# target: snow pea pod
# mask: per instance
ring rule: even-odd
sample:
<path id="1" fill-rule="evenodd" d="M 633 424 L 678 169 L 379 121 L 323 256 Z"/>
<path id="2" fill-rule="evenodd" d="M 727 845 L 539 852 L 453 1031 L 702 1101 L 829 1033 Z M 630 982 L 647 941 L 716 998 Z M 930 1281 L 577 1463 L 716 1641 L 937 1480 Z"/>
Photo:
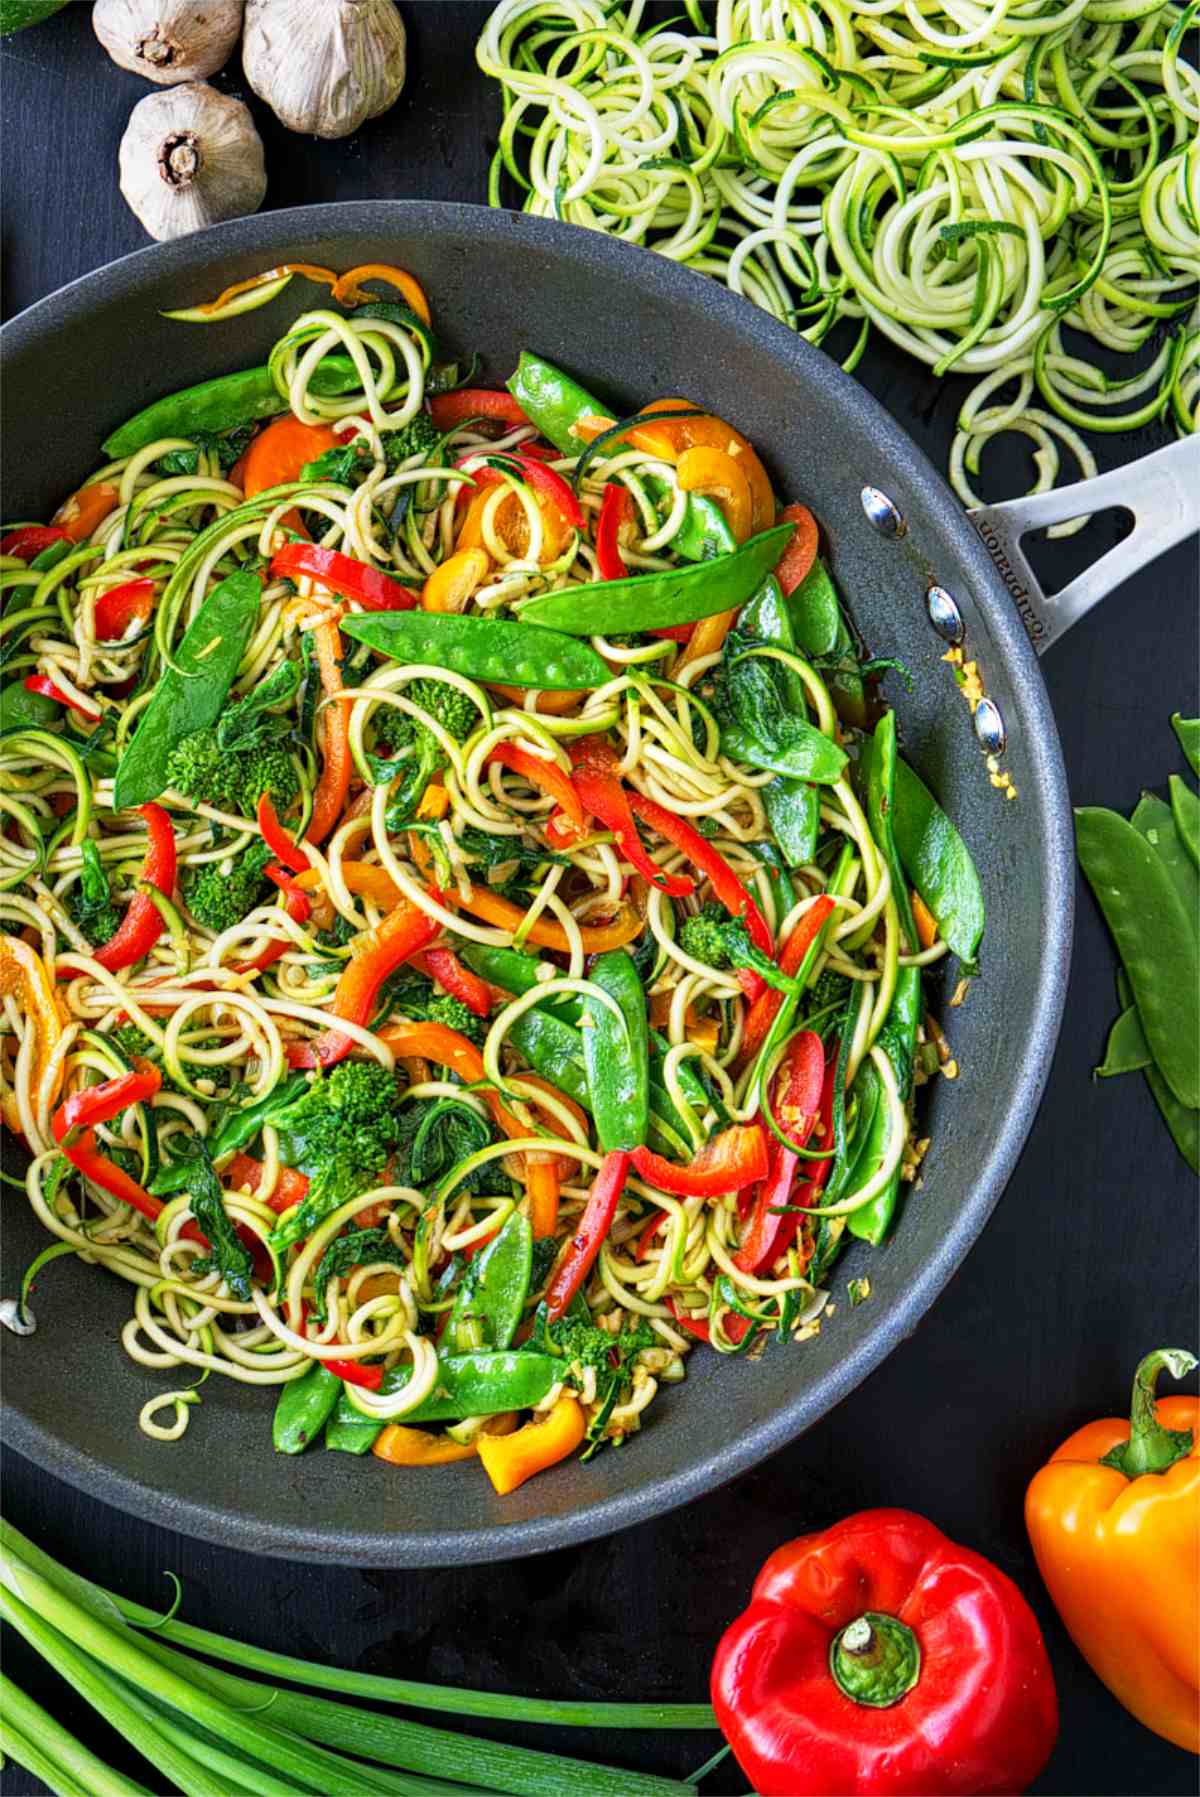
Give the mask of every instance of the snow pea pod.
<path id="1" fill-rule="evenodd" d="M 1179 833 L 1170 807 L 1154 793 L 1144 793 L 1131 818 L 1132 827 L 1146 838 L 1160 859 L 1183 905 L 1185 914 L 1195 922 L 1200 916 L 1200 874 L 1189 856 Z"/>
<path id="2" fill-rule="evenodd" d="M 919 777 L 902 758 L 896 759 L 892 833 L 902 867 L 935 919 L 944 941 L 965 965 L 972 965 L 984 930 L 985 914 L 981 884 L 973 860 L 960 834 Z"/>
<path id="3" fill-rule="evenodd" d="M 408 664 L 429 663 L 476 680 L 546 690 L 596 689 L 610 678 L 608 666 L 590 645 L 575 635 L 531 623 L 416 611 L 354 614 L 343 619 L 341 627 L 345 634 L 388 656 Z"/>
<path id="4" fill-rule="evenodd" d="M 214 1163 L 250 1143 L 259 1133 L 272 1114 L 298 1098 L 307 1090 L 309 1082 L 307 1075 L 299 1074 L 286 1079 L 263 1098 L 252 1104 L 233 1112 L 206 1142 L 210 1156 Z M 166 1163 L 147 1188 L 155 1196 L 164 1196 L 183 1189 L 187 1182 L 189 1162 L 185 1159 Z"/>
<path id="5" fill-rule="evenodd" d="M 278 1397 L 274 1414 L 272 1432 L 275 1451 L 287 1454 L 299 1454 L 316 1438 L 332 1414 L 343 1389 L 342 1381 L 318 1362 L 301 1378 L 283 1386 Z"/>
<path id="6" fill-rule="evenodd" d="M 1200 718 L 1185 719 L 1179 712 L 1171 716 L 1171 723 L 1178 739 L 1184 755 L 1193 773 L 1200 777 Z"/>
<path id="7" fill-rule="evenodd" d="M 529 1219 L 520 1212 L 514 1212 L 491 1242 L 471 1260 L 448 1317 L 444 1337 L 445 1347 L 452 1353 L 482 1349 L 508 1349 L 520 1323 L 532 1276 L 532 1231 Z"/>
<path id="8" fill-rule="evenodd" d="M 562 1376 L 563 1364 L 559 1357 L 527 1349 L 439 1355 L 437 1383 L 429 1397 L 397 1420 L 405 1424 L 460 1420 L 465 1417 L 489 1415 L 535 1407 Z M 325 1431 L 325 1446 L 359 1454 L 369 1450 L 382 1426 L 356 1409 L 344 1390 Z M 411 1367 L 406 1364 L 391 1368 L 384 1376 L 380 1391 L 385 1396 L 401 1391 L 411 1378 Z"/>
<path id="9" fill-rule="evenodd" d="M 872 836 L 888 867 L 901 930 L 902 953 L 915 954 L 919 947 L 908 890 L 894 833 L 895 793 L 899 761 L 897 749 L 895 713 L 889 711 L 881 718 L 872 735 L 864 741 L 858 765 L 858 775 Z"/>
<path id="10" fill-rule="evenodd" d="M 559 970 L 518 949 L 463 942 L 458 949 L 461 959 L 485 980 L 516 996 L 524 995 L 542 982 L 541 969 L 548 968 L 551 974 L 557 974 Z M 552 1012 L 554 1016 L 572 1025 L 577 1024 L 582 1011 L 582 1003 L 572 994 L 561 994 L 550 999 L 539 1010 Z"/>
<path id="11" fill-rule="evenodd" d="M 1151 1064 L 1152 1058 L 1136 1006 L 1131 1003 L 1117 1017 L 1110 1029 L 1103 1063 L 1096 1070 L 1097 1077 L 1108 1078 L 1144 1069 Z"/>
<path id="12" fill-rule="evenodd" d="M 760 532 L 736 551 L 696 565 L 572 588 L 533 599 L 521 609 L 522 622 L 548 626 L 577 636 L 650 631 L 682 625 L 743 605 L 779 560 L 794 529 L 787 525 Z"/>
<path id="13" fill-rule="evenodd" d="M 27 689 L 19 677 L 0 689 L 0 729 L 6 730 L 48 725 L 61 718 L 63 710 L 61 704 L 41 693 Z"/>
<path id="14" fill-rule="evenodd" d="M 1169 780 L 1170 808 L 1180 838 L 1193 863 L 1200 867 L 1200 801 L 1179 776 L 1173 774 Z"/>
<path id="15" fill-rule="evenodd" d="M 1200 986 L 1200 955 L 1194 918 L 1189 917 L 1162 859 L 1139 831 L 1118 814 L 1098 807 L 1076 809 L 1076 840 L 1080 864 L 1115 939 L 1157 1068 L 1177 1101 L 1190 1110 L 1200 1108 L 1200 1050 L 1194 1026 L 1195 993 Z"/>
<path id="16" fill-rule="evenodd" d="M 1181 1105 L 1171 1092 L 1152 1059 L 1148 1056 L 1143 1068 L 1150 1090 L 1175 1144 L 1192 1170 L 1200 1174 L 1200 1112 Z M 1117 989 L 1124 1016 L 1132 1009 L 1136 1016 L 1136 1008 L 1132 1004 L 1132 989 L 1123 968 L 1117 968 Z"/>
<path id="17" fill-rule="evenodd" d="M 263 582 L 256 573 L 240 572 L 228 576 L 205 597 L 176 652 L 174 664 L 165 669 L 117 767 L 112 805 L 116 811 L 156 799 L 167 783 L 167 764 L 172 751 L 184 736 L 213 724 L 219 716 L 258 617 Z"/>
<path id="18" fill-rule="evenodd" d="M 191 437 L 198 429 L 215 434 L 288 410 L 288 401 L 276 385 L 268 367 L 262 366 L 222 376 L 161 397 L 126 421 L 106 438 L 101 448 L 110 458 L 127 457 L 163 437 Z M 362 382 L 350 357 L 331 355 L 323 360 L 310 379 L 310 391 L 323 397 L 355 391 Z"/>
<path id="19" fill-rule="evenodd" d="M 578 456 L 585 445 L 572 428 L 583 417 L 607 417 L 606 407 L 563 371 L 524 350 L 516 371 L 507 386 L 539 433 L 566 456 Z M 717 503 L 704 495 L 690 494 L 685 507 L 682 522 L 670 546 L 684 559 L 700 562 L 734 551 L 737 544 Z M 655 501 L 674 496 L 670 483 L 652 474 L 644 478 L 648 490 Z"/>
<path id="20" fill-rule="evenodd" d="M 590 971 L 589 980 L 616 1002 L 620 1012 L 620 1022 L 608 1007 L 585 998 L 585 1012 L 581 1022 L 581 1035 L 593 1116 L 600 1148 L 606 1153 L 640 1147 L 646 1142 L 648 1123 L 648 1036 L 645 998 L 639 974 L 630 956 L 620 949 L 598 956 Z"/>
<path id="21" fill-rule="evenodd" d="M 825 679 L 840 715 L 860 728 L 865 721 L 864 706 L 865 691 L 863 679 L 857 668 L 857 651 L 855 641 L 846 621 L 837 591 L 827 566 L 819 557 L 803 581 L 788 596 L 787 603 L 796 642 L 806 656 L 828 658 L 833 665 L 825 669 Z"/>

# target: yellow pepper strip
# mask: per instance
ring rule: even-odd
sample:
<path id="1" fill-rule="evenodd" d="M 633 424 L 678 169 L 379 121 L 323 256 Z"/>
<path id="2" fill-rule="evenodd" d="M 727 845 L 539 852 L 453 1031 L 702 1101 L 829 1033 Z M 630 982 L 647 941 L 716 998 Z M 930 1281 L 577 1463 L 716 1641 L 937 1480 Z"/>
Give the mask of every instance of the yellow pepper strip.
<path id="1" fill-rule="evenodd" d="M 422 591 L 422 607 L 428 611 L 442 613 L 461 613 L 471 596 L 490 571 L 492 560 L 482 547 L 471 547 L 459 550 L 433 571 L 426 581 Z"/>
<path id="2" fill-rule="evenodd" d="M 752 534 L 753 502 L 749 483 L 741 467 L 724 451 L 706 446 L 694 446 L 682 451 L 677 464 L 678 485 L 684 491 L 705 494 L 716 499 L 736 541 L 742 545 Z"/>
<path id="3" fill-rule="evenodd" d="M 33 1088 L 39 1100 L 43 1097 L 40 1085 L 63 1032 L 62 1020 L 56 1000 L 54 984 L 40 955 L 20 937 L 4 935 L 0 937 L 0 995 L 16 997 L 36 1029 Z M 4 1118 L 9 1127 L 20 1134 L 20 1122 L 14 1101 L 7 1095 L 4 1104 Z M 44 1099 L 51 1104 L 57 1099 L 63 1080 L 63 1069 L 60 1063 L 51 1089 Z"/>
<path id="4" fill-rule="evenodd" d="M 433 782 L 427 787 L 417 808 L 417 817 L 421 820 L 439 820 L 445 816 L 449 809 L 449 795 L 444 785 L 440 780 Z"/>
<path id="5" fill-rule="evenodd" d="M 914 922 L 921 950 L 931 948 L 936 943 L 938 935 L 938 926 L 936 920 L 918 893 L 913 889 L 910 895 Z"/>
<path id="6" fill-rule="evenodd" d="M 462 1444 L 447 1436 L 415 1428 L 393 1424 L 384 1427 L 372 1446 L 373 1455 L 398 1466 L 440 1466 L 475 1458 L 478 1451 L 477 1443 Z"/>
<path id="7" fill-rule="evenodd" d="M 367 263 L 346 272 L 337 279 L 332 290 L 332 298 L 338 303 L 352 307 L 378 297 L 361 289 L 361 282 L 368 280 L 380 280 L 398 289 L 411 309 L 427 326 L 431 324 L 431 311 L 423 289 L 415 278 L 401 269 L 382 263 Z"/>
<path id="8" fill-rule="evenodd" d="M 584 1439 L 587 1425 L 583 1408 L 574 1396 L 562 1395 L 544 1420 L 529 1423 L 507 1437 L 481 1436 L 478 1440 L 479 1456 L 497 1493 L 506 1496 L 539 1472 L 563 1460 L 575 1451 Z"/>
<path id="9" fill-rule="evenodd" d="M 493 526 L 511 555 L 524 557 L 529 547 L 528 522 L 523 504 L 515 489 L 510 489 L 493 514 Z M 534 498 L 542 518 L 543 538 L 539 561 L 542 566 L 556 561 L 566 547 L 571 528 L 557 505 L 540 492 L 534 492 Z M 488 484 L 474 493 L 468 505 L 456 538 L 456 550 L 483 548 L 482 514 L 495 491 L 495 484 Z"/>
<path id="10" fill-rule="evenodd" d="M 672 680 L 678 681 L 682 669 L 699 659 L 719 652 L 729 631 L 737 617 L 737 608 L 702 619 L 698 622 L 689 641 L 683 648 L 672 669 Z"/>
<path id="11" fill-rule="evenodd" d="M 587 695 L 583 689 L 540 692 L 538 697 L 536 711 L 550 715 L 562 715 L 572 710 L 577 703 Z M 523 706 L 526 696 L 525 689 L 494 683 L 488 683 L 491 688 L 518 706 Z"/>
<path id="12" fill-rule="evenodd" d="M 552 1161 L 537 1161 L 530 1155 L 526 1155 L 525 1179 L 529 1200 L 529 1219 L 534 1239 L 549 1239 L 555 1235 L 559 1206 L 560 1183 L 557 1169 Z"/>

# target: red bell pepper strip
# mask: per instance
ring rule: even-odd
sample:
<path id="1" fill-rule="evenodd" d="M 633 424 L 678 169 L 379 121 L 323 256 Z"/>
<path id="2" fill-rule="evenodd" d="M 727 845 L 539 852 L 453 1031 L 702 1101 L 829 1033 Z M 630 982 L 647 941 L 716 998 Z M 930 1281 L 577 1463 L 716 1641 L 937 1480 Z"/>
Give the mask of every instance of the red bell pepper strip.
<path id="1" fill-rule="evenodd" d="M 503 765 L 554 799 L 575 825 L 582 827 L 585 821 L 583 804 L 571 779 L 556 763 L 521 749 L 514 743 L 506 741 L 498 744 L 488 753 L 487 762 Z"/>
<path id="2" fill-rule="evenodd" d="M 548 1316 L 551 1323 L 561 1317 L 588 1276 L 612 1225 L 628 1174 L 630 1154 L 622 1150 L 613 1150 L 606 1154 L 592 1187 L 573 1242 L 554 1274 L 546 1293 Z"/>
<path id="3" fill-rule="evenodd" d="M 332 1007 L 335 1016 L 364 1027 L 370 1024 L 380 986 L 395 969 L 430 943 L 442 927 L 419 908 L 404 900 L 387 915 L 373 933 L 374 939 L 349 961 L 338 982 Z M 330 1067 L 345 1058 L 355 1044 L 352 1039 L 333 1028 L 324 1031 L 309 1043 L 288 1045 L 289 1066 L 304 1068 Z"/>
<path id="4" fill-rule="evenodd" d="M 30 562 L 55 542 L 71 540 L 68 532 L 59 526 L 25 525 L 8 532 L 0 541 L 0 554 L 9 555 Z"/>
<path id="5" fill-rule="evenodd" d="M 132 965 L 146 955 L 166 927 L 161 911 L 145 893 L 138 892 L 134 895 L 116 932 L 103 946 L 94 951 L 94 959 L 109 971 L 116 971 Z M 161 806 L 152 802 L 138 808 L 147 825 L 149 841 L 141 879 L 169 898 L 174 890 L 176 875 L 176 844 L 169 816 Z"/>
<path id="6" fill-rule="evenodd" d="M 309 921 L 312 909 L 310 898 L 278 865 L 270 864 L 264 869 L 265 877 L 272 881 L 284 893 L 286 914 L 294 922 L 301 925 Z M 262 972 L 277 962 L 287 951 L 289 943 L 285 937 L 271 941 L 257 956 L 235 965 L 234 971 L 239 974 Z"/>
<path id="7" fill-rule="evenodd" d="M 1058 1706 L 1051 1668 L 1035 1617 L 1013 1581 L 979 1554 L 952 1542 L 926 1520 L 903 1510 L 862 1511 L 823 1531 L 787 1543 L 770 1556 L 756 1580 L 749 1606 L 725 1633 L 715 1655 L 710 1686 L 717 1719 L 745 1774 L 761 1797 L 812 1797 L 833 1792 L 894 1797 L 989 1797 L 1026 1791 L 1044 1767 L 1058 1735 Z"/>
<path id="8" fill-rule="evenodd" d="M 768 1173 L 758 1191 L 734 1261 L 743 1272 L 754 1273 L 773 1265 L 794 1238 L 800 1220 L 796 1211 L 780 1209 L 793 1203 L 792 1193 L 800 1157 L 773 1137 L 770 1145 Z M 774 1112 L 779 1126 L 792 1141 L 806 1145 L 819 1121 L 826 1081 L 825 1047 L 815 1032 L 804 1031 L 793 1040 L 775 1083 Z M 828 1085 L 832 1103 L 833 1079 L 830 1071 Z M 829 1163 L 818 1162 L 812 1164 L 821 1168 Z"/>
<path id="9" fill-rule="evenodd" d="M 328 1372 L 348 1383 L 370 1390 L 377 1390 L 381 1387 L 385 1368 L 380 1364 L 365 1364 L 355 1360 L 326 1359 L 319 1362 Z"/>
<path id="10" fill-rule="evenodd" d="M 452 392 L 433 396 L 429 403 L 430 417 L 439 431 L 448 431 L 472 418 L 484 418 L 515 427 L 531 423 L 514 397 L 506 391 L 471 388 L 461 388 Z"/>
<path id="11" fill-rule="evenodd" d="M 618 758 L 612 746 L 601 736 L 588 736 L 574 740 L 569 748 L 574 770 L 574 786 L 583 806 L 613 833 L 619 853 L 652 885 L 669 897 L 686 896 L 694 890 L 695 882 L 686 876 L 668 875 L 651 860 L 638 835 L 629 796 L 615 773 Z"/>
<path id="12" fill-rule="evenodd" d="M 68 707 L 95 722 L 100 712 L 83 705 L 67 695 L 48 676 L 34 674 L 24 678 L 22 684 L 26 690 L 52 700 L 57 703 Z"/>
<path id="13" fill-rule="evenodd" d="M 307 1176 L 288 1166 L 279 1167 L 275 1186 L 266 1202 L 271 1211 L 281 1214 L 303 1199 L 307 1194 L 310 1185 Z M 262 1163 L 239 1150 L 234 1153 L 221 1175 L 235 1187 L 247 1186 L 252 1192 L 257 1192 L 264 1170 Z"/>
<path id="14" fill-rule="evenodd" d="M 476 1015 L 482 1018 L 490 1017 L 492 1007 L 491 994 L 486 982 L 472 970 L 463 965 L 456 953 L 448 947 L 428 948 L 412 958 L 416 966 L 431 977 L 449 994 L 461 1002 Z"/>
<path id="15" fill-rule="evenodd" d="M 620 549 L 619 532 L 623 526 L 633 521 L 634 513 L 632 497 L 627 487 L 621 482 L 609 481 L 606 485 L 595 533 L 595 546 L 597 565 L 601 578 L 606 581 L 624 579 L 629 571 Z"/>
<path id="16" fill-rule="evenodd" d="M 723 857 L 690 822 L 636 791 L 630 795 L 630 806 L 635 816 L 679 848 L 710 883 L 717 898 L 733 916 L 745 918 L 751 942 L 768 958 L 774 958 L 774 949 L 770 929 L 754 898 Z M 765 987 L 762 977 L 750 969 L 741 969 L 738 977 L 748 998 L 755 1000 Z"/>
<path id="17" fill-rule="evenodd" d="M 818 526 L 811 512 L 804 505 L 792 504 L 783 509 L 779 516 L 779 523 L 792 523 L 796 528 L 775 570 L 775 575 L 785 595 L 790 595 L 808 575 L 816 559 L 818 544 Z"/>
<path id="18" fill-rule="evenodd" d="M 148 619 L 153 607 L 155 592 L 155 581 L 143 576 L 106 591 L 97 599 L 94 610 L 96 636 L 99 641 L 116 641 L 124 637 L 130 623 L 135 619 L 142 624 Z"/>
<path id="19" fill-rule="evenodd" d="M 312 864 L 304 850 L 282 826 L 269 793 L 263 793 L 258 802 L 256 816 L 259 829 L 266 845 L 281 864 L 293 873 L 302 874 L 308 871 Z"/>
<path id="20" fill-rule="evenodd" d="M 800 918 L 779 952 L 778 961 L 781 972 L 793 977 L 834 909 L 834 900 L 822 893 Z M 754 1001 L 747 1016 L 739 1060 L 744 1065 L 749 1061 L 761 1045 L 783 1001 L 783 993 L 768 987 Z"/>
<path id="21" fill-rule="evenodd" d="M 681 1310 L 676 1300 L 668 1296 L 663 1300 L 676 1322 L 687 1332 L 706 1344 L 711 1342 L 711 1331 L 707 1316 L 691 1315 Z M 725 1334 L 732 1343 L 739 1344 L 753 1326 L 750 1320 L 732 1309 L 726 1314 L 722 1326 Z"/>
<path id="22" fill-rule="evenodd" d="M 710 1140 L 686 1167 L 673 1164 L 644 1146 L 632 1150 L 633 1163 L 639 1174 L 658 1189 L 675 1195 L 707 1197 L 732 1193 L 765 1178 L 768 1170 L 768 1153 L 763 1131 L 757 1124 L 731 1126 Z"/>
<path id="23" fill-rule="evenodd" d="M 582 508 L 569 483 L 556 471 L 545 464 L 539 457 L 527 455 L 519 451 L 502 451 L 503 462 L 511 463 L 532 488 L 555 505 L 571 528 L 582 533 L 584 526 Z M 485 463 L 469 470 L 477 486 L 494 485 L 505 479 L 502 469 Z M 476 460 L 484 452 L 477 448 L 458 460 L 457 467 Z M 463 495 L 470 491 L 463 487 Z"/>
<path id="24" fill-rule="evenodd" d="M 648 631 L 649 635 L 656 638 L 669 640 L 684 644 L 689 643 L 697 626 L 693 623 L 670 627 L 664 627 Z"/>
<path id="25" fill-rule="evenodd" d="M 132 1206 L 153 1224 L 164 1205 L 121 1168 L 97 1151 L 94 1123 L 109 1121 L 129 1106 L 149 1099 L 161 1087 L 161 1073 L 145 1062 L 136 1069 L 69 1096 L 54 1112 L 51 1121 L 52 1135 L 67 1160 L 90 1181 L 111 1196 Z"/>
<path id="26" fill-rule="evenodd" d="M 357 602 L 369 611 L 399 611 L 417 608 L 420 603 L 420 595 L 367 564 L 340 552 L 309 543 L 289 542 L 273 556 L 270 566 L 270 574 L 294 579 L 307 577 L 342 597 Z"/>

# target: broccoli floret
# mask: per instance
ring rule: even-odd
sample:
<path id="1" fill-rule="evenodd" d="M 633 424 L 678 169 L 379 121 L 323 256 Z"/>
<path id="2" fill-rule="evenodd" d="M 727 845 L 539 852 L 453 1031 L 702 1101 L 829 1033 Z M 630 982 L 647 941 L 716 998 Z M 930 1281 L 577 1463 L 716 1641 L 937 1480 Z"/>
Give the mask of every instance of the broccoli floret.
<path id="1" fill-rule="evenodd" d="M 381 1015 L 386 1016 L 394 1012 L 414 1022 L 438 1022 L 461 1033 L 478 1046 L 482 1044 L 488 1027 L 487 1020 L 476 1015 L 462 1001 L 442 992 L 427 978 L 406 967 L 399 969 L 381 992 Z"/>
<path id="2" fill-rule="evenodd" d="M 156 1062 L 160 1052 L 156 1043 L 137 1025 L 128 1021 L 109 1032 L 109 1038 L 129 1059 L 146 1059 Z"/>
<path id="3" fill-rule="evenodd" d="M 449 994 L 438 994 L 430 1000 L 425 1020 L 441 1023 L 465 1036 L 479 1047 L 483 1044 L 487 1030 L 487 1021 L 473 1012 L 460 1000 Z"/>
<path id="4" fill-rule="evenodd" d="M 94 947 L 104 944 L 115 934 L 120 922 L 120 913 L 113 901 L 110 884 L 95 843 L 88 838 L 82 845 L 82 866 L 79 880 L 68 889 L 65 899 L 66 909 L 75 925 Z"/>
<path id="5" fill-rule="evenodd" d="M 610 1372 L 614 1370 L 611 1357 L 615 1349 L 621 1364 L 642 1349 L 655 1345 L 656 1337 L 646 1323 L 614 1334 L 569 1315 L 549 1327 L 548 1335 L 551 1341 L 571 1363 L 584 1368 L 593 1367 L 598 1371 Z"/>
<path id="6" fill-rule="evenodd" d="M 389 807 L 389 828 L 399 828 L 412 817 L 433 775 L 447 764 L 444 748 L 435 735 L 416 718 L 394 706 L 381 706 L 373 716 L 377 774 L 389 779 L 402 770 L 405 776 Z M 404 690 L 404 697 L 430 714 L 456 741 L 463 742 L 475 728 L 479 718 L 477 707 L 465 692 L 450 683 L 424 676 L 411 682 Z"/>
<path id="7" fill-rule="evenodd" d="M 810 990 L 808 996 L 809 1009 L 815 1012 L 835 1005 L 839 1007 L 844 1005 L 850 982 L 847 977 L 827 967 Z"/>
<path id="8" fill-rule="evenodd" d="M 184 903 L 199 924 L 219 934 L 239 921 L 272 890 L 262 872 L 273 856 L 262 841 L 252 841 L 239 853 L 185 872 L 181 885 Z"/>
<path id="9" fill-rule="evenodd" d="M 295 764 L 283 745 L 254 742 L 245 746 L 222 747 L 214 729 L 203 729 L 187 734 L 170 754 L 167 765 L 167 785 L 186 796 L 242 817 L 253 817 L 260 795 L 269 791 L 278 811 L 282 812 L 298 797 L 299 785 Z"/>
<path id="10" fill-rule="evenodd" d="M 729 955 L 725 937 L 725 927 L 730 921 L 728 912 L 718 903 L 708 903 L 699 912 L 686 918 L 679 933 L 679 945 L 683 952 L 711 967 L 721 969 L 729 965 Z"/>
<path id="11" fill-rule="evenodd" d="M 375 1184 L 400 1140 L 399 1092 L 394 1076 L 375 1061 L 346 1060 L 326 1076 L 316 1076 L 302 1096 L 267 1117 L 279 1132 L 281 1160 L 309 1176 L 309 1191 L 296 1212 L 275 1234 L 280 1248 L 301 1239 L 338 1206 Z"/>
<path id="12" fill-rule="evenodd" d="M 428 413 L 420 411 L 400 430 L 381 433 L 381 440 L 388 471 L 392 472 L 411 457 L 419 455 L 426 459 L 439 447 L 443 433 L 438 430 Z"/>

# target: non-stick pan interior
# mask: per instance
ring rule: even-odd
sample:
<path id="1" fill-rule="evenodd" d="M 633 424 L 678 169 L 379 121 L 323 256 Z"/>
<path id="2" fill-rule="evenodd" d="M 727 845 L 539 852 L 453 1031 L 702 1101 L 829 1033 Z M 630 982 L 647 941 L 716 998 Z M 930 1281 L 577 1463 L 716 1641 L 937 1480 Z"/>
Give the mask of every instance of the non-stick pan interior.
<path id="1" fill-rule="evenodd" d="M 700 1494 L 777 1448 L 825 1413 L 915 1326 L 986 1220 L 1031 1126 L 1059 1023 L 1070 932 L 1069 815 L 1057 740 L 1041 680 L 1014 613 L 957 503 L 897 425 L 826 358 L 726 290 L 654 257 L 570 228 L 464 206 L 375 202 L 264 215 L 130 257 L 35 306 L 3 332 L 4 517 L 42 518 L 97 464 L 102 436 L 154 396 L 262 360 L 285 326 L 321 294 L 297 279 L 276 304 L 222 325 L 190 328 L 158 313 L 207 298 L 236 279 L 293 258 L 344 268 L 374 260 L 405 265 L 425 283 L 445 342 L 483 354 L 486 380 L 502 382 L 524 346 L 568 367 L 619 411 L 680 393 L 734 421 L 760 448 L 782 496 L 806 501 L 820 518 L 838 582 L 873 654 L 899 657 L 915 678 L 911 694 L 889 677 L 906 751 L 955 819 L 981 868 L 988 918 L 980 974 L 960 1008 L 942 1010 L 960 1076 L 926 1089 L 923 1132 L 934 1140 L 892 1240 L 882 1252 L 855 1247 L 835 1271 L 839 1301 L 817 1337 L 800 1346 L 773 1346 L 754 1364 L 694 1354 L 685 1384 L 660 1395 L 641 1437 L 584 1465 L 574 1461 L 501 1500 L 472 1465 L 400 1477 L 373 1460 L 317 1451 L 292 1459 L 271 1453 L 269 1395 L 213 1377 L 179 1444 L 157 1445 L 138 1431 L 136 1414 L 148 1397 L 191 1374 L 147 1371 L 128 1361 L 118 1339 L 130 1307 L 127 1287 L 68 1258 L 38 1278 L 35 1336 L 5 1341 L 6 1439 L 54 1472 L 156 1521 L 257 1551 L 376 1564 L 433 1564 L 533 1552 L 622 1526 Z M 966 705 L 927 618 L 923 595 L 932 577 L 957 596 L 967 622 L 967 644 L 1008 727 L 1007 766 L 1018 796 L 1009 800 L 991 784 Z M 3 1294 L 47 1238 L 12 1188 L 4 1193 Z M 881 487 L 902 511 L 908 530 L 899 540 L 879 535 L 863 516 L 863 485 Z M 872 1298 L 855 1309 L 845 1302 L 846 1280 L 869 1272 Z M 958 978 L 953 964 L 944 981 L 943 1007 Z"/>

